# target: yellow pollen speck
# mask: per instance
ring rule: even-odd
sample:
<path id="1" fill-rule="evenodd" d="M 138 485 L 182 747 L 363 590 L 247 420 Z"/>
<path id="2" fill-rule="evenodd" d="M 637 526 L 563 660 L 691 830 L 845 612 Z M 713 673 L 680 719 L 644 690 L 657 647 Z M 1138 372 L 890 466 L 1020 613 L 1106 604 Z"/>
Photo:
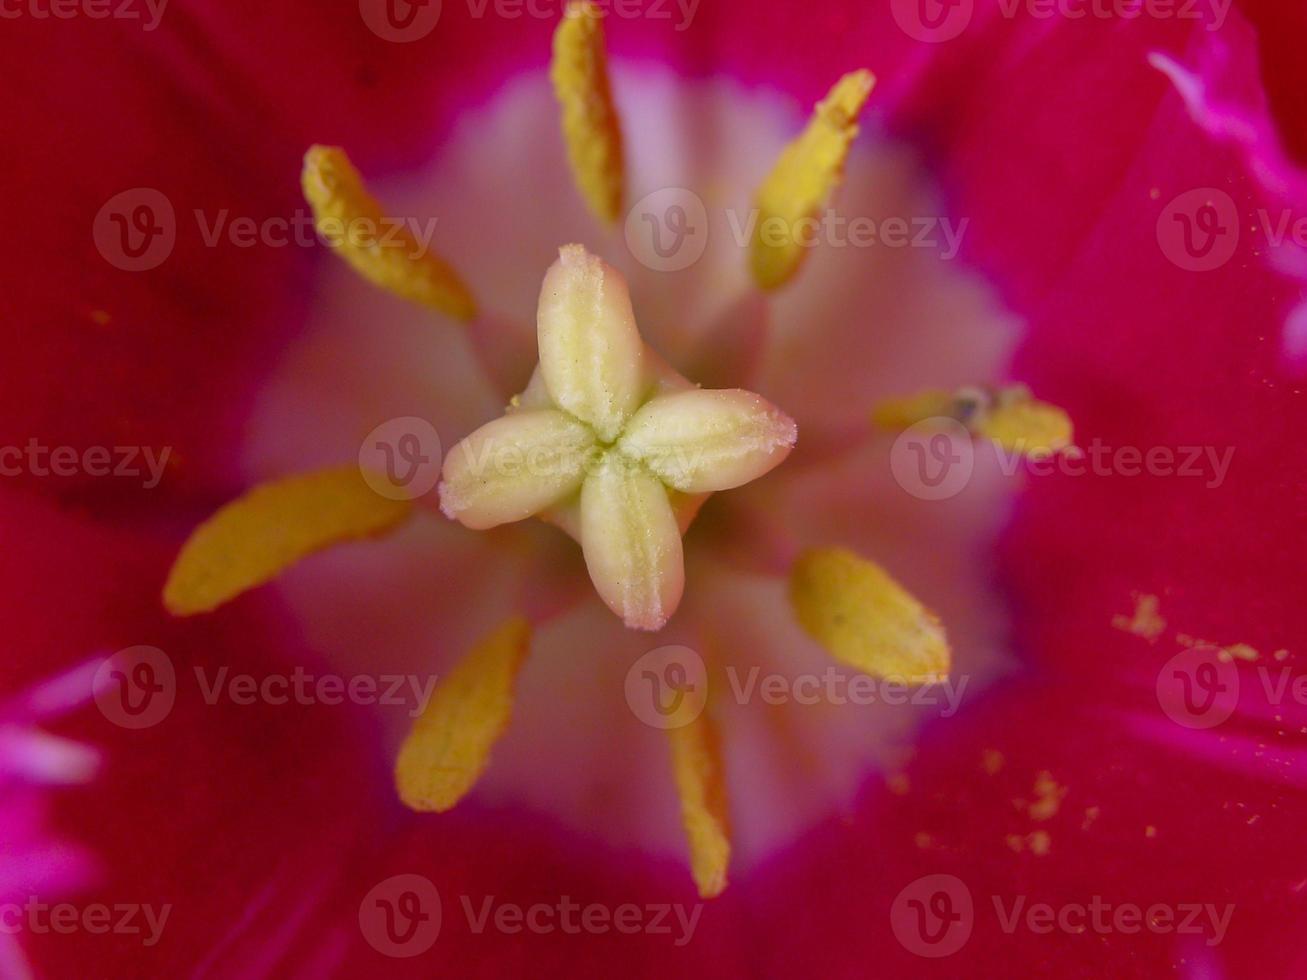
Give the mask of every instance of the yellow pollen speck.
<path id="1" fill-rule="evenodd" d="M 815 217 L 826 204 L 841 179 L 849 149 L 858 132 L 857 120 L 875 82 L 874 76 L 864 69 L 844 75 L 817 106 L 804 132 L 785 148 L 756 196 L 758 218 L 751 251 L 751 265 L 755 280 L 764 289 L 774 289 L 791 280 L 808 252 L 797 222 Z"/>
<path id="2" fill-rule="evenodd" d="M 1095 822 L 1101 812 L 1100 807 L 1096 806 L 1086 808 L 1084 812 L 1084 818 L 1082 822 L 1081 829 L 1086 831 Z"/>
<path id="3" fill-rule="evenodd" d="M 1156 837 L 1157 833 L 1156 827 L 1152 825 L 1148 825 L 1145 829 L 1145 836 L 1148 838 L 1152 838 Z"/>
<path id="4" fill-rule="evenodd" d="M 908 776 L 902 773 L 897 773 L 890 776 L 886 781 L 890 792 L 898 796 L 906 795 L 910 790 L 910 782 Z"/>
<path id="5" fill-rule="evenodd" d="M 316 230 L 361 276 L 382 288 L 466 322 L 476 317 L 476 307 L 470 291 L 453 268 L 416 239 L 408 227 L 385 217 L 378 201 L 365 188 L 361 176 L 342 148 L 314 145 L 305 155 L 302 177 L 303 195 L 314 211 Z"/>
<path id="6" fill-rule="evenodd" d="M 902 431 L 916 424 L 936 419 L 950 419 L 963 425 L 972 435 L 989 440 L 1008 452 L 1035 457 L 1047 455 L 1070 447 L 1073 437 L 1073 426 L 1066 412 L 1054 405 L 1034 399 L 1024 385 L 1009 385 L 1001 388 L 965 387 L 952 392 L 939 389 L 929 389 L 910 395 L 886 400 L 876 406 L 872 414 L 872 424 L 887 431 Z"/>
<path id="7" fill-rule="evenodd" d="M 551 73 L 554 89 L 562 110 L 562 129 L 574 178 L 589 208 L 602 220 L 612 223 L 618 220 L 623 206 L 624 184 L 624 155 L 620 120 L 613 101 L 608 75 L 600 10 L 587 0 L 573 0 L 568 4 L 562 21 L 554 34 Z"/>
<path id="8" fill-rule="evenodd" d="M 1068 447 L 1072 442 L 1073 428 L 1069 416 L 1059 407 L 1027 397 L 1005 401 L 1001 398 L 997 404 L 978 418 L 970 427 L 975 434 L 988 439 L 1009 452 L 1032 456 L 1047 455 Z"/>
<path id="9" fill-rule="evenodd" d="M 1021 853 L 1028 849 L 1033 855 L 1041 857 L 1047 855 L 1051 848 L 1051 836 L 1045 831 L 1039 830 L 1026 835 L 1010 834 L 1005 837 L 1005 841 L 1008 847 L 1016 853 Z"/>
<path id="10" fill-rule="evenodd" d="M 452 808 L 468 793 L 487 766 L 491 750 L 506 728 L 512 711 L 514 683 L 527 654 L 532 630 L 526 619 L 514 617 L 483 639 L 436 688 L 428 705 L 402 745 L 395 766 L 396 785 L 401 800 L 413 810 L 443 812 Z"/>
<path id="11" fill-rule="evenodd" d="M 261 485 L 219 510 L 193 531 L 173 565 L 163 592 L 164 605 L 173 615 L 183 616 L 211 611 L 244 592 L 266 582 L 306 556 L 338 542 L 374 536 L 394 528 L 411 513 L 411 501 L 386 499 L 367 486 L 357 466 L 346 466 L 304 474 Z"/>
<path id="12" fill-rule="evenodd" d="M 700 896 L 705 899 L 717 897 L 726 887 L 731 845 L 724 770 L 719 735 L 716 725 L 705 712 L 686 724 L 669 729 L 674 776 L 681 802 L 682 818 L 690 850 L 691 870 Z"/>
<path id="13" fill-rule="evenodd" d="M 874 677 L 919 684 L 939 682 L 948 676 L 951 654 L 944 629 L 938 619 L 880 567 L 845 548 L 819 548 L 802 553 L 791 570 L 789 596 L 801 626 L 839 661 Z"/>
<path id="14" fill-rule="evenodd" d="M 1273 655 L 1274 660 L 1278 662 L 1282 661 L 1288 658 L 1290 652 L 1286 649 L 1281 649 L 1276 651 Z"/>
<path id="15" fill-rule="evenodd" d="M 1005 759 L 1002 753 L 993 749 L 985 749 L 982 754 L 982 768 L 989 775 L 995 775 L 1002 769 Z"/>
<path id="16" fill-rule="evenodd" d="M 930 834 L 923 832 L 917 832 L 914 836 L 914 842 L 917 847 L 924 850 L 931 847 L 933 840 Z"/>
<path id="17" fill-rule="evenodd" d="M 1159 613 L 1159 598 L 1154 595 L 1135 593 L 1135 609 L 1133 615 L 1128 617 L 1121 614 L 1114 615 L 1110 624 L 1115 628 L 1154 642 L 1166 629 L 1166 621 Z"/>
<path id="18" fill-rule="evenodd" d="M 111 321 L 111 315 L 106 311 L 99 309 L 91 311 L 89 315 L 91 320 L 99 326 L 107 326 Z"/>
<path id="19" fill-rule="evenodd" d="M 1222 648 L 1218 658 L 1228 663 L 1237 658 L 1249 662 L 1258 661 L 1260 654 L 1256 649 L 1247 644 L 1238 643 Z"/>
<path id="20" fill-rule="evenodd" d="M 1043 821 L 1049 819 L 1057 813 L 1062 800 L 1066 795 L 1067 789 L 1058 784 L 1047 771 L 1041 771 L 1037 777 L 1034 790 L 1037 799 L 1030 806 L 1028 811 L 1031 818 L 1036 821 Z"/>

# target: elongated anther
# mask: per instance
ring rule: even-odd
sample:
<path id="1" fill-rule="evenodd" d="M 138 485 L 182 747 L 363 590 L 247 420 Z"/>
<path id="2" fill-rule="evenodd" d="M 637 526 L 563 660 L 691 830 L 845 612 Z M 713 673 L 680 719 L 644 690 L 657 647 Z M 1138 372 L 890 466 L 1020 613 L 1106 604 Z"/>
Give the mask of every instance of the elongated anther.
<path id="1" fill-rule="evenodd" d="M 378 201 L 367 190 L 360 175 L 342 148 L 314 145 L 305 155 L 302 183 L 303 194 L 314 211 L 316 232 L 365 279 L 388 291 L 466 322 L 476 318 L 476 305 L 470 291 L 450 264 L 430 250 L 429 243 L 419 242 L 407 225 L 385 216 Z"/>
<path id="2" fill-rule="evenodd" d="M 751 267 L 755 280 L 763 289 L 774 289 L 785 284 L 795 275 L 809 250 L 798 224 L 801 220 L 814 218 L 827 203 L 841 179 L 849 149 L 858 132 L 857 120 L 874 84 L 874 77 L 866 69 L 845 74 L 819 104 L 803 133 L 785 148 L 773 169 L 757 193 L 755 202 L 758 212 L 751 252 Z"/>
<path id="3" fill-rule="evenodd" d="M 389 499 L 372 490 L 355 465 L 307 473 L 260 485 L 216 512 L 191 533 L 170 571 L 163 593 L 164 606 L 174 615 L 183 616 L 211 611 L 247 591 L 272 579 L 303 558 L 336 543 L 380 535 L 393 529 L 412 513 L 412 501 Z"/>
<path id="4" fill-rule="evenodd" d="M 528 621 L 515 616 L 482 640 L 440 683 L 400 749 L 395 768 L 396 784 L 401 801 L 416 811 L 444 812 L 452 808 L 470 791 L 489 763 L 491 750 L 507 728 L 512 709 L 516 678 L 526 658 L 532 633 Z"/>
<path id="5" fill-rule="evenodd" d="M 624 192 L 624 154 L 620 121 L 613 101 L 608 74 L 600 10 L 588 0 L 572 0 L 567 6 L 564 16 L 554 35 L 551 74 L 556 96 L 562 111 L 562 130 L 574 179 L 590 210 L 603 221 L 614 224 L 621 215 Z"/>
<path id="6" fill-rule="evenodd" d="M 719 733 L 715 723 L 706 712 L 686 724 L 668 729 L 671 744 L 674 774 L 681 803 L 682 819 L 690 851 L 691 870 L 700 896 L 705 899 L 715 898 L 725 889 L 731 848 L 731 834 L 728 811 L 725 775 Z"/>
<path id="7" fill-rule="evenodd" d="M 847 549 L 828 547 L 809 550 L 797 559 L 790 574 L 790 599 L 799 622 L 836 660 L 874 677 L 918 684 L 941 682 L 949 674 L 951 654 L 945 631 L 938 618 L 879 566 Z"/>

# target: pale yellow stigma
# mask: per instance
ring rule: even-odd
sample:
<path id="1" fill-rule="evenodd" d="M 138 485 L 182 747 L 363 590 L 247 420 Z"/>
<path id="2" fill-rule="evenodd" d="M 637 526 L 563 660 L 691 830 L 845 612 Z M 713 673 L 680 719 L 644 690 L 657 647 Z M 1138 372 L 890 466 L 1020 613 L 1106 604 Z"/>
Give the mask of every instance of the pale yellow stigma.
<path id="1" fill-rule="evenodd" d="M 537 313 L 539 364 L 536 377 L 504 416 L 469 434 L 446 455 L 439 492 L 444 515 L 478 530 L 535 516 L 558 523 L 579 541 L 590 577 L 600 597 L 632 629 L 659 631 L 681 602 L 685 580 L 680 516 L 703 501 L 696 496 L 734 489 L 762 476 L 785 460 L 798 436 L 794 422 L 760 396 L 741 390 L 700 390 L 661 364 L 641 339 L 626 282 L 618 271 L 578 245 L 566 245 L 544 277 Z"/>
<path id="2" fill-rule="evenodd" d="M 352 465 L 308 473 L 261 485 L 223 507 L 193 531 L 172 567 L 163 594 L 164 605 L 172 614 L 182 616 L 211 611 L 246 591 L 275 578 L 280 572 L 308 555 L 339 542 L 378 535 L 392 529 L 412 513 L 412 502 L 382 497 L 366 483 L 358 467 Z"/>
<path id="3" fill-rule="evenodd" d="M 489 764 L 491 750 L 506 729 L 512 712 L 515 681 L 529 649 L 532 628 L 524 618 L 514 617 L 482 640 L 435 689 L 430 701 L 400 749 L 394 770 L 400 799 L 414 810 L 441 812 L 451 809 L 469 792 Z"/>
<path id="4" fill-rule="evenodd" d="M 674 775 L 681 802 L 682 818 L 690 850 L 691 870 L 700 896 L 705 899 L 717 897 L 726 887 L 731 845 L 725 777 L 719 733 L 716 725 L 705 712 L 686 724 L 669 729 Z"/>
<path id="5" fill-rule="evenodd" d="M 556 95 L 562 110 L 562 129 L 574 178 L 591 211 L 604 222 L 615 223 L 621 215 L 624 191 L 624 154 L 620 121 L 613 101 L 607 69 L 601 13 L 589 0 L 571 0 L 554 35 L 551 75 Z"/>
<path id="6" fill-rule="evenodd" d="M 816 217 L 840 182 L 849 149 L 858 132 L 857 120 L 874 84 L 874 76 L 865 69 L 845 74 L 817 106 L 804 132 L 786 147 L 756 196 L 757 219 L 751 253 L 751 270 L 760 287 L 771 290 L 785 284 L 796 274 L 808 250 L 798 222 Z"/>
<path id="7" fill-rule="evenodd" d="M 302 175 L 303 194 L 314 211 L 316 232 L 365 279 L 388 291 L 466 322 L 476 317 L 476 307 L 472 294 L 454 269 L 416 238 L 408 224 L 385 216 L 378 201 L 365 188 L 361 176 L 341 148 L 315 145 L 306 153 Z"/>
<path id="8" fill-rule="evenodd" d="M 1072 445 L 1074 430 L 1069 415 L 1059 407 L 1035 399 L 1023 385 L 1011 385 L 1001 388 L 966 387 L 953 392 L 937 389 L 884 401 L 873 410 L 873 424 L 891 431 L 901 431 L 917 424 L 935 419 L 949 419 L 960 423 L 973 435 L 990 440 L 1006 451 L 1027 456 L 1047 455 Z"/>
<path id="9" fill-rule="evenodd" d="M 790 600 L 802 627 L 840 662 L 875 677 L 920 684 L 939 682 L 947 678 L 952 657 L 943 626 L 937 618 L 879 566 L 846 549 L 830 547 L 806 551 L 795 563 L 790 573 Z"/>

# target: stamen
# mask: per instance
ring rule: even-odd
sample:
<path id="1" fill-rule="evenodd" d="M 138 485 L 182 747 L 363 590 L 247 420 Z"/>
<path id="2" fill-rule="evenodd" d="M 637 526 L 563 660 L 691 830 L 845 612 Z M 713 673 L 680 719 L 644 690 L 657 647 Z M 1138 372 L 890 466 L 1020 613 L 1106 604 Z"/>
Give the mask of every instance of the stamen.
<path id="1" fill-rule="evenodd" d="M 691 869 L 700 897 L 708 899 L 718 896 L 726 887 L 731 844 L 725 778 L 719 734 L 716 725 L 705 712 L 687 724 L 669 729 L 674 775 L 681 802 L 682 819 L 690 849 Z"/>
<path id="2" fill-rule="evenodd" d="M 790 572 L 790 599 L 800 624 L 839 661 L 872 676 L 910 683 L 935 683 L 948 676 L 951 654 L 944 629 L 939 620 L 879 566 L 846 549 L 833 547 L 809 550 L 800 556 Z"/>
<path id="3" fill-rule="evenodd" d="M 909 396 L 888 400 L 877 406 L 873 412 L 873 424 L 891 431 L 901 431 L 921 422 L 937 418 L 948 418 L 959 422 L 974 435 L 991 440 L 1006 451 L 1031 456 L 1047 455 L 1072 445 L 1073 424 L 1065 411 L 1051 404 L 1036 400 L 1024 385 L 1011 385 L 997 389 L 966 387 L 951 393 L 943 390 L 928 390 Z"/>
<path id="4" fill-rule="evenodd" d="M 184 616 L 211 611 L 246 591 L 269 581 L 304 557 L 336 543 L 379 535 L 395 528 L 412 512 L 411 501 L 387 499 L 370 488 L 354 465 L 300 475 L 261 485 L 220 509 L 192 532 L 172 567 L 163 592 L 164 605 L 173 615 Z"/>
<path id="5" fill-rule="evenodd" d="M 774 168 L 755 196 L 758 216 L 751 255 L 751 265 L 755 279 L 763 289 L 774 289 L 786 283 L 796 274 L 808 251 L 795 225 L 801 219 L 816 217 L 840 181 L 849 149 L 858 132 L 857 119 L 873 87 L 875 77 L 864 69 L 844 75 L 817 106 L 804 132 L 786 147 Z"/>
<path id="6" fill-rule="evenodd" d="M 590 0 L 573 0 L 567 4 L 564 16 L 554 35 L 551 75 L 556 95 L 562 109 L 562 129 L 574 178 L 591 211 L 603 221 L 615 224 L 622 210 L 624 188 L 624 157 L 620 121 L 613 102 L 607 69 L 601 13 Z"/>
<path id="7" fill-rule="evenodd" d="M 1028 390 L 1018 387 L 1001 392 L 994 405 L 975 422 L 973 431 L 1010 452 L 1036 456 L 1050 454 L 1071 445 L 1073 437 L 1073 425 L 1067 413 L 1059 407 L 1033 399 Z"/>
<path id="8" fill-rule="evenodd" d="M 512 618 L 482 640 L 439 685 L 400 749 L 394 770 L 399 798 L 413 810 L 443 812 L 452 808 L 469 792 L 488 765 L 491 750 L 506 729 L 512 712 L 514 683 L 528 652 L 532 629 L 525 618 Z"/>
<path id="9" fill-rule="evenodd" d="M 453 268 L 416 239 L 407 227 L 385 217 L 378 201 L 365 188 L 361 176 L 341 148 L 315 145 L 306 153 L 302 178 L 303 195 L 314 210 L 316 230 L 361 276 L 382 288 L 466 322 L 476 317 L 476 306 L 470 291 Z"/>

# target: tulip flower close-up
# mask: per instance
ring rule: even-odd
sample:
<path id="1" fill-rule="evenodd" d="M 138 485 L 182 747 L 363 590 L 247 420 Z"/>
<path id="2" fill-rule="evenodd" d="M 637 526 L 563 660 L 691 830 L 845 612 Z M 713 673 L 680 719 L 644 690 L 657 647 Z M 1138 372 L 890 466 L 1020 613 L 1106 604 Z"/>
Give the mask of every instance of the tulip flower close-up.
<path id="1" fill-rule="evenodd" d="M 1307 469 L 1292 449 L 1307 417 L 1307 10 L 1286 0 L 394 0 L 309 4 L 293 0 L 8 0 L 0 4 L 7 222 L 0 395 L 0 598 L 10 642 L 0 670 L 0 977 L 1307 977 L 1307 686 L 1305 610 Z"/>

